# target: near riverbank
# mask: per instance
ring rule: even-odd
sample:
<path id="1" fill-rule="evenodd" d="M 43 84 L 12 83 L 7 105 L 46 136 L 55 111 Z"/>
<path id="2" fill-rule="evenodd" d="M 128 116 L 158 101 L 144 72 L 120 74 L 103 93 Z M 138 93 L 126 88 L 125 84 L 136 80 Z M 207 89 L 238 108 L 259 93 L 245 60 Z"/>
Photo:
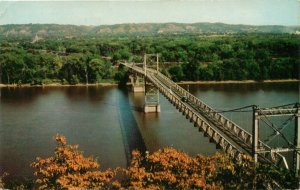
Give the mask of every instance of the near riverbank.
<path id="1" fill-rule="evenodd" d="M 278 83 L 295 82 L 299 82 L 300 80 L 296 79 L 283 79 L 279 80 L 264 80 L 260 81 L 250 80 L 243 80 L 241 81 L 237 80 L 217 81 L 182 81 L 176 83 L 178 84 L 238 84 L 257 83 Z M 82 83 L 74 85 L 69 84 L 53 83 L 40 85 L 22 84 L 0 84 L 0 87 L 58 87 L 63 86 L 61 87 L 78 86 L 116 86 L 119 84 L 116 82 L 102 82 L 104 83 L 100 83 L 86 84 Z"/>

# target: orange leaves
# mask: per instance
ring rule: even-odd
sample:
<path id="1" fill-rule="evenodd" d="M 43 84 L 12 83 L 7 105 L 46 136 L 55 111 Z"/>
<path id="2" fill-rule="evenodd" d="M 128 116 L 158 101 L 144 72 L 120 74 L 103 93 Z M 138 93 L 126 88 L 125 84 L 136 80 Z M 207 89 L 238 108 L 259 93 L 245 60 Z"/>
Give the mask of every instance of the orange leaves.
<path id="1" fill-rule="evenodd" d="M 128 175 L 130 176 L 128 186 L 125 186 L 125 188 L 130 188 L 130 187 L 139 189 L 142 188 L 163 188 L 180 189 L 201 188 L 206 187 L 205 174 L 202 169 L 207 167 L 201 165 L 198 158 L 190 157 L 185 153 L 181 151 L 176 150 L 172 148 L 166 148 L 153 153 L 154 154 L 144 157 L 138 152 L 134 151 L 132 155 L 132 160 L 131 167 L 128 168 Z"/>
<path id="2" fill-rule="evenodd" d="M 4 179 L 7 175 L 8 177 L 8 173 L 4 172 L 4 173 L 0 175 L 0 189 L 4 189 L 5 184 L 3 180 L 3 177 Z"/>
<path id="3" fill-rule="evenodd" d="M 114 170 L 99 171 L 100 166 L 93 157 L 85 157 L 81 151 L 78 151 L 78 145 L 68 145 L 65 137 L 61 135 L 56 135 L 57 145 L 54 156 L 47 158 L 38 158 L 30 165 L 37 170 L 33 173 L 37 178 L 36 182 L 38 189 L 120 189 L 217 189 L 222 189 L 251 188 L 249 181 L 253 179 L 268 179 L 258 175 L 254 176 L 256 169 L 250 157 L 244 156 L 242 162 L 235 163 L 228 155 L 217 153 L 209 157 L 199 155 L 192 157 L 181 151 L 171 148 L 166 148 L 155 152 L 151 154 L 142 155 L 139 151 L 133 151 L 131 164 L 128 169 L 118 168 Z"/>
<path id="4" fill-rule="evenodd" d="M 91 157 L 84 157 L 81 151 L 77 151 L 78 145 L 68 145 L 65 137 L 61 135 L 56 135 L 57 146 L 53 156 L 45 159 L 37 157 L 36 161 L 30 165 L 38 170 L 34 173 L 37 178 L 36 183 L 40 189 L 56 189 L 65 188 L 69 189 L 88 188 L 101 188 L 150 189 L 157 189 L 168 188 L 175 189 L 208 188 L 214 189 L 218 185 L 212 184 L 207 184 L 207 180 L 215 171 L 215 158 L 208 158 L 203 156 L 191 157 L 185 153 L 171 148 L 165 148 L 145 157 L 138 151 L 133 151 L 131 165 L 128 169 L 118 168 L 114 170 L 99 171 L 99 164 Z"/>
<path id="5" fill-rule="evenodd" d="M 98 171 L 99 165 L 92 157 L 84 157 L 81 151 L 77 151 L 78 145 L 68 145 L 65 137 L 61 135 L 56 135 L 55 139 L 57 142 L 57 146 L 55 150 L 55 156 L 44 159 L 37 157 L 35 162 L 30 165 L 37 170 L 34 173 L 37 178 L 36 183 L 40 189 L 45 189 L 78 188 L 92 188 L 97 187 L 101 188 L 112 176 L 111 171 L 102 172 Z"/>
<path id="6" fill-rule="evenodd" d="M 54 138 L 60 146 L 63 146 L 67 144 L 66 138 L 62 135 L 58 134 L 54 137 Z"/>

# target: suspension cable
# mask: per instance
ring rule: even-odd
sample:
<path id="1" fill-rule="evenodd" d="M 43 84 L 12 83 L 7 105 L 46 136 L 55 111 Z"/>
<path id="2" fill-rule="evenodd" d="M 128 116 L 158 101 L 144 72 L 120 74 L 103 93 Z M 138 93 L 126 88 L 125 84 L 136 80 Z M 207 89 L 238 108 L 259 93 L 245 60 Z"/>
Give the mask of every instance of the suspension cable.
<path id="1" fill-rule="evenodd" d="M 277 106 L 276 106 L 268 108 L 265 109 L 272 109 L 285 107 L 295 105 L 293 106 L 300 104 L 297 102 L 293 103 L 283 105 Z"/>
<path id="2" fill-rule="evenodd" d="M 219 113 L 234 112 L 252 112 L 254 107 L 257 105 L 247 105 L 249 106 L 239 107 L 241 108 L 236 108 L 228 110 L 219 110 L 215 112 L 212 113 Z M 291 104 L 280 105 L 282 106 L 277 106 L 269 108 L 266 109 L 273 109 L 277 108 L 290 106 L 292 105 L 296 105 L 299 103 L 289 103 Z M 252 110 L 244 110 L 242 109 L 247 109 L 245 108 L 252 108 Z M 263 110 L 265 109 L 260 109 Z"/>
<path id="3" fill-rule="evenodd" d="M 242 110 L 248 108 L 252 108 L 256 105 L 250 105 L 246 106 L 238 108 L 227 110 L 220 110 L 213 113 L 219 113 L 234 112 L 251 112 L 254 110 Z"/>

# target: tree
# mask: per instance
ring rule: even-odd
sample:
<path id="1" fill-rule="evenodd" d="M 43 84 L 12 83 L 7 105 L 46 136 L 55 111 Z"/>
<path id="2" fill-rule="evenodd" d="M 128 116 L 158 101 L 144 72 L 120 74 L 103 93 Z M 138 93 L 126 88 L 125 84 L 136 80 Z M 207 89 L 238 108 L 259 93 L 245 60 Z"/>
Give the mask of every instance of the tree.
<path id="1" fill-rule="evenodd" d="M 230 43 L 228 44 L 223 44 L 219 46 L 220 50 L 219 49 L 220 53 L 220 57 L 223 59 L 226 59 L 234 57 L 233 56 L 233 50 L 231 45 Z"/>
<path id="2" fill-rule="evenodd" d="M 150 155 L 142 156 L 140 152 L 136 151 L 133 151 L 132 156 L 132 160 L 131 165 L 128 169 L 127 173 L 129 177 L 127 183 L 122 182 L 124 188 L 143 189 L 200 189 L 204 188 L 211 189 L 220 189 L 220 186 L 218 187 L 213 184 L 206 184 L 206 178 L 210 176 L 214 170 L 214 162 L 211 161 L 211 159 L 203 156 L 193 157 L 188 156 L 186 153 L 177 150 L 173 148 L 165 148 L 165 149 L 157 151 Z"/>
<path id="3" fill-rule="evenodd" d="M 266 189 L 266 187 L 271 186 L 275 181 L 280 184 L 282 188 L 291 189 L 295 189 L 297 186 L 297 179 L 294 174 L 295 173 L 283 168 L 277 168 L 277 166 L 269 165 L 271 164 L 261 163 L 255 164 L 253 160 L 250 156 L 243 155 L 241 161 L 235 161 L 226 154 L 217 153 L 212 156 L 216 163 L 216 169 L 215 173 L 211 179 L 226 189 L 251 189 L 255 188 L 260 189 Z"/>
<path id="4" fill-rule="evenodd" d="M 112 61 L 116 63 L 118 61 L 123 60 L 127 60 L 129 59 L 131 55 L 128 49 L 126 48 L 122 48 L 124 49 L 120 49 L 115 52 L 114 53 L 112 57 Z"/>
<path id="5" fill-rule="evenodd" d="M 87 79 L 86 76 L 87 72 L 86 71 L 86 56 L 85 58 L 84 54 L 73 54 L 71 55 L 70 55 L 64 59 L 65 64 L 62 67 L 60 71 L 60 77 L 62 80 L 65 79 L 71 84 L 75 84 L 79 82 L 87 82 L 86 79 Z"/>
<path id="6" fill-rule="evenodd" d="M 200 75 L 199 71 L 200 65 L 196 60 L 192 59 L 191 59 L 189 63 L 185 64 L 182 65 L 182 69 L 184 74 L 185 75 L 187 80 L 190 80 L 195 81 L 199 80 L 199 73 Z"/>
<path id="7" fill-rule="evenodd" d="M 77 188 L 104 188 L 105 186 L 110 180 L 113 175 L 112 171 L 108 171 L 102 172 L 98 170 L 100 166 L 97 162 L 93 157 L 85 157 L 82 152 L 77 150 L 79 145 L 68 145 L 65 137 L 61 135 L 56 135 L 55 139 L 57 143 L 57 147 L 55 149 L 55 155 L 51 157 L 45 159 L 37 157 L 35 162 L 30 165 L 37 170 L 34 174 L 37 178 L 35 182 L 39 189 L 67 189 L 76 187 Z"/>
<path id="8" fill-rule="evenodd" d="M 114 79 L 118 81 L 120 86 L 125 86 L 127 82 L 129 79 L 129 75 L 128 70 L 125 66 L 121 65 L 119 65 L 118 72 L 115 73 Z"/>
<path id="9" fill-rule="evenodd" d="M 172 78 L 172 80 L 176 81 L 180 81 L 184 79 L 184 75 L 182 67 L 180 65 L 176 65 L 176 66 L 171 67 L 168 71 L 170 74 Z"/>
<path id="10" fill-rule="evenodd" d="M 296 62 L 293 59 L 289 58 L 277 58 L 279 59 L 272 60 L 270 64 L 270 78 L 274 79 L 278 79 L 287 78 L 287 79 L 292 78 L 292 72 L 286 72 L 286 70 L 292 71 L 293 69 L 293 64 Z"/>
<path id="11" fill-rule="evenodd" d="M 92 59 L 88 64 L 87 71 L 88 69 L 88 75 L 89 81 L 95 83 L 95 82 L 99 82 L 104 78 L 110 78 L 111 76 L 112 71 L 111 68 L 111 64 L 100 59 Z"/>
<path id="12" fill-rule="evenodd" d="M 5 172 L 4 173 L 0 175 L 0 189 L 4 189 L 5 187 L 5 185 L 4 178 L 9 174 Z"/>
<path id="13" fill-rule="evenodd" d="M 38 189 L 251 189 L 253 188 L 264 189 L 272 184 L 275 179 L 284 188 L 295 188 L 298 183 L 294 173 L 284 169 L 280 169 L 268 164 L 255 164 L 253 160 L 250 156 L 242 155 L 240 161 L 233 160 L 228 154 L 218 152 L 211 156 L 207 157 L 199 154 L 193 157 L 181 151 L 171 148 L 165 148 L 149 154 L 147 151 L 143 156 L 139 151 L 133 151 L 131 164 L 127 169 L 121 168 L 117 168 L 113 170 L 99 171 L 99 164 L 91 157 L 84 157 L 82 152 L 77 150 L 78 145 L 67 145 L 66 138 L 61 135 L 56 135 L 57 146 L 55 149 L 55 155 L 46 159 L 38 158 L 31 164 L 36 170 L 35 175 L 37 178 L 35 182 Z M 0 175 L 0 185 L 2 183 Z"/>
<path id="14" fill-rule="evenodd" d="M 201 65 L 199 68 L 199 79 L 202 80 L 214 80 L 214 71 L 212 70 L 212 66 L 208 65 L 209 66 Z"/>
<path id="15" fill-rule="evenodd" d="M 22 82 L 23 77 L 24 73 L 23 71 L 24 67 L 23 53 L 18 54 L 14 52 L 12 53 L 6 53 L 0 56 L 0 61 L 2 73 L 3 82 L 9 84 L 13 83 L 17 83 Z"/>

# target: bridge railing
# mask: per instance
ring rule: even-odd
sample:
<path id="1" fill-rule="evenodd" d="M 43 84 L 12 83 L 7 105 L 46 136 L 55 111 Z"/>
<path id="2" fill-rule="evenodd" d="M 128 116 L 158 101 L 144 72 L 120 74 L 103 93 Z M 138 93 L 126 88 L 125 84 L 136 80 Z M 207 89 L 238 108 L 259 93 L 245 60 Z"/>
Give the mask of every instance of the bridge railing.
<path id="1" fill-rule="evenodd" d="M 217 112 L 209 106 L 193 95 L 177 84 L 167 77 L 161 73 L 157 71 L 157 76 L 165 80 L 170 84 L 170 88 L 174 88 L 179 91 L 186 96 L 191 101 L 197 105 L 202 109 L 204 109 L 207 114 L 209 114 L 218 121 L 221 125 L 234 132 L 239 139 L 244 140 L 242 141 L 250 147 L 248 148 L 252 148 L 252 135 L 248 132 L 221 114 Z M 274 162 L 279 163 L 277 162 L 283 161 L 284 165 L 288 168 L 286 161 L 283 155 L 277 152 L 271 152 L 271 147 L 267 145 L 261 141 L 259 141 L 259 147 L 262 147 L 260 148 L 267 151 L 264 155 L 264 159 L 266 159 L 270 162 Z M 249 152 L 250 155 L 253 152 Z"/>
<path id="2" fill-rule="evenodd" d="M 197 105 L 201 108 L 205 110 L 206 113 L 211 115 L 219 121 L 224 126 L 232 130 L 240 137 L 242 137 L 242 139 L 245 143 L 249 143 L 252 144 L 252 135 L 248 132 L 242 128 L 240 127 L 232 121 L 228 119 L 203 102 L 198 98 L 193 95 L 177 84 L 161 73 L 159 71 L 158 76 L 163 78 L 163 79 L 168 81 L 169 83 L 183 94 L 191 101 Z"/>
<path id="3" fill-rule="evenodd" d="M 181 112 L 188 118 L 192 121 L 194 122 L 194 126 L 199 128 L 199 130 L 204 131 L 204 134 L 210 137 L 212 141 L 213 141 L 221 148 L 230 155 L 237 160 L 241 161 L 242 156 L 242 152 L 235 146 L 225 137 L 217 131 L 208 123 L 204 120 L 203 120 L 201 115 L 198 114 L 200 113 L 195 112 L 184 103 L 182 102 L 181 97 L 176 95 L 173 93 L 168 93 L 170 92 L 168 88 L 163 84 L 159 78 L 148 75 L 148 79 L 161 91 L 161 93 L 165 95 L 177 108 Z"/>

